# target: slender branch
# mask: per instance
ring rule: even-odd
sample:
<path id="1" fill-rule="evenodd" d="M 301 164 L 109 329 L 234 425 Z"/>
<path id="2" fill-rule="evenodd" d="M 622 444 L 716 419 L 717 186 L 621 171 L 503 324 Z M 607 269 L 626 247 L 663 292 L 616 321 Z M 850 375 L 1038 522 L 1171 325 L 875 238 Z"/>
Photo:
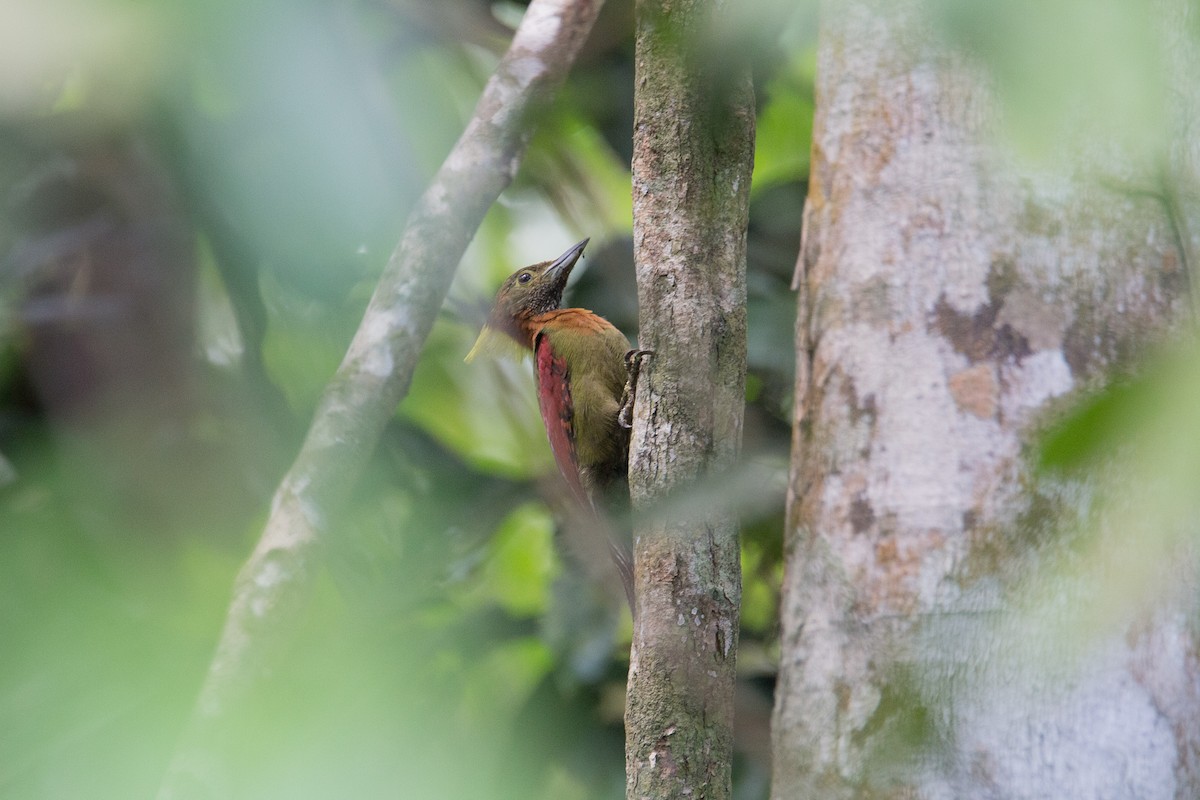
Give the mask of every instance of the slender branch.
<path id="1" fill-rule="evenodd" d="M 1195 193 L 1187 190 L 1186 185 L 1190 182 L 1188 174 L 1178 175 L 1168 168 L 1163 168 L 1160 172 L 1161 193 L 1159 196 L 1165 208 L 1182 262 L 1181 269 L 1186 280 L 1189 291 L 1193 321 L 1200 320 L 1200 274 L 1196 274 L 1200 267 L 1200 263 L 1196 251 L 1196 239 L 1188 210 L 1196 208 Z"/>
<path id="2" fill-rule="evenodd" d="M 1195 209 L 1196 192 L 1188 188 L 1195 183 L 1186 166 L 1168 161 L 1160 165 L 1153 184 L 1138 184 L 1127 180 L 1103 176 L 1098 183 L 1107 189 L 1127 197 L 1149 198 L 1161 204 L 1166 213 L 1178 254 L 1182 262 L 1180 269 L 1188 288 L 1193 322 L 1200 319 L 1200 263 L 1189 209 Z"/>
<path id="3" fill-rule="evenodd" d="M 159 799 L 224 795 L 219 742 L 241 701 L 265 673 L 278 664 L 283 646 L 293 639 L 312 587 L 323 532 L 363 470 L 382 430 L 409 387 L 416 362 L 465 249 L 491 203 L 512 180 L 529 141 L 537 112 L 562 84 L 599 11 L 603 0 L 532 0 L 508 50 L 484 90 L 468 126 L 409 217 L 404 235 L 388 262 L 346 356 L 325 391 L 301 451 L 277 491 L 262 537 L 237 578 L 227 619 L 188 728 L 161 787 Z"/>
<path id="4" fill-rule="evenodd" d="M 737 522 L 732 510 L 694 501 L 697 479 L 733 468 L 740 450 L 746 359 L 745 273 L 746 231 L 754 129 L 753 95 L 743 54 L 729 54 L 704 39 L 716 26 L 717 3 L 707 0 L 638 0 L 637 11 L 635 119 L 633 172 L 635 257 L 640 307 L 639 345 L 656 353 L 643 369 L 643 387 L 638 391 L 631 444 L 630 485 L 637 518 L 634 549 L 638 614 L 635 620 L 625 719 L 627 798 L 730 798 L 731 791 L 733 700 L 741 583 Z"/>

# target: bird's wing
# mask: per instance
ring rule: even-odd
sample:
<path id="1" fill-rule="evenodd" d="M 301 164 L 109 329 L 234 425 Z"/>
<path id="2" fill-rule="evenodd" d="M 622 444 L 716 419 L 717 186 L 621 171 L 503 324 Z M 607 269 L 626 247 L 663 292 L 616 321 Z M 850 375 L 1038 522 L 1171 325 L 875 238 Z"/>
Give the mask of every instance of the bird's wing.
<path id="1" fill-rule="evenodd" d="M 534 350 L 539 408 L 556 463 L 571 493 L 583 508 L 592 508 L 592 502 L 582 483 L 575 446 L 574 409 L 571 392 L 571 381 L 570 372 L 565 358 L 555 352 L 548 336 L 540 332 L 535 338 Z"/>
<path id="2" fill-rule="evenodd" d="M 596 509 L 582 481 L 575 445 L 574 412 L 571 390 L 571 375 L 565 358 L 555 351 L 548 335 L 540 332 L 535 338 L 533 347 L 538 388 L 539 408 L 555 460 L 570 492 L 580 507 L 595 514 Z M 610 527 L 605 526 L 611 556 L 618 570 L 631 612 L 636 608 L 633 578 L 633 563 L 626 547 L 616 540 Z"/>

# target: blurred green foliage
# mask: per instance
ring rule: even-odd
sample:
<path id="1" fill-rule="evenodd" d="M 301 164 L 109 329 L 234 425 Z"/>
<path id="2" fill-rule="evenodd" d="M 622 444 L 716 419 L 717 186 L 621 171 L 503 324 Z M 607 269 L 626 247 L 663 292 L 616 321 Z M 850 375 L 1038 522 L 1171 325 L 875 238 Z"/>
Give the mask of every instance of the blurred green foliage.
<path id="1" fill-rule="evenodd" d="M 923 0 L 934 25 L 958 51 L 986 69 L 1004 103 L 1000 128 L 1006 141 L 1041 167 L 1118 174 L 1155 165 L 1175 135 L 1173 112 L 1188 102 L 1181 95 L 1190 93 L 1187 82 L 1172 63 L 1184 42 L 1170 39 L 1190 35 L 1173 24 L 1172 16 L 1183 20 L 1189 0 L 1171 8 L 1169 3 L 1151 11 L 1145 4 L 1128 0 L 1005 0 L 984 4 L 968 0 Z"/>
<path id="2" fill-rule="evenodd" d="M 0 798 L 153 797 L 212 655 L 237 569 L 260 533 L 276 482 L 296 451 L 318 397 L 343 354 L 408 209 L 461 130 L 522 6 L 471 1 L 131 3 L 120 0 L 19 0 L 0 9 L 0 345 L 0 453 L 12 471 L 0 471 L 0 715 Z M 629 172 L 632 90 L 631 3 L 611 1 L 557 105 L 545 115 L 516 183 L 490 213 L 469 251 L 411 386 L 344 518 L 329 531 L 325 573 L 285 664 L 248 702 L 223 748 L 231 766 L 230 797 L 623 797 L 621 711 L 630 627 L 621 601 L 561 538 L 546 477 L 552 469 L 525 362 L 463 363 L 491 293 L 505 275 L 586 235 L 594 239 L 572 297 L 636 335 Z M 789 435 L 794 303 L 788 288 L 797 245 L 812 114 L 812 39 L 757 32 L 761 122 L 750 248 L 750 388 L 745 455 L 757 490 L 740 507 L 747 535 L 743 658 L 753 691 L 768 699 L 776 647 L 783 479 Z M 739 796 L 762 797 L 767 777 L 764 714 L 757 742 L 739 754 Z"/>
<path id="3" fill-rule="evenodd" d="M 1119 634 L 1168 599 L 1191 608 L 1196 603 L 1194 545 L 1200 500 L 1196 487 L 1200 477 L 1200 424 L 1194 409 L 1200 386 L 1200 358 L 1195 341 L 1187 339 L 1146 352 L 1136 371 L 1084 397 L 1048 427 L 1038 443 L 1037 455 L 1042 491 L 1067 497 L 1069 513 L 1059 514 L 1057 533 L 1069 547 L 1059 556 L 1042 560 L 1032 578 L 1032 590 L 1020 605 L 1013 622 L 1023 639 L 1038 632 L 1058 645 L 1053 658 L 1078 658 L 1101 636 Z M 1039 607 L 1049 594 L 1064 592 L 1075 601 L 1051 616 Z M 1033 658 L 1049 659 L 1046 653 L 1032 653 Z"/>

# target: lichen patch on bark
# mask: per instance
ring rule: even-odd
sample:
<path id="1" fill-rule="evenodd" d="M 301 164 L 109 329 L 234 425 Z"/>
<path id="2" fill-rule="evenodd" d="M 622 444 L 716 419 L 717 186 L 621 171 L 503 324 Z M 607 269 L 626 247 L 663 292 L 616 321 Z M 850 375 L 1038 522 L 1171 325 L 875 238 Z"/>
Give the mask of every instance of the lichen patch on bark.
<path id="1" fill-rule="evenodd" d="M 999 390 L 994 367 L 990 364 L 978 364 L 974 366 L 951 375 L 948 382 L 948 387 L 959 409 L 982 419 L 990 419 L 995 416 L 998 406 L 998 396 Z"/>

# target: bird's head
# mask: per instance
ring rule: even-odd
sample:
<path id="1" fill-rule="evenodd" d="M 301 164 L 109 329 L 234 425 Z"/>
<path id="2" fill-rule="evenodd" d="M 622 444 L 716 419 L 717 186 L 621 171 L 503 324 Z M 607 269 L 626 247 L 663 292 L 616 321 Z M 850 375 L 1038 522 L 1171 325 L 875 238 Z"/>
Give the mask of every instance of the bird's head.
<path id="1" fill-rule="evenodd" d="M 590 239 L 585 239 L 567 250 L 556 259 L 524 267 L 508 277 L 498 290 L 493 308 L 489 316 L 489 324 L 500 328 L 506 322 L 527 319 L 558 308 L 571 271 L 581 256 Z"/>
<path id="2" fill-rule="evenodd" d="M 498 291 L 486 324 L 467 360 L 471 360 L 480 350 L 488 347 L 490 337 L 498 333 L 506 334 L 521 345 L 529 345 L 522 323 L 539 315 L 559 308 L 570 273 L 581 256 L 590 239 L 584 239 L 568 249 L 556 259 L 531 265 L 516 271 L 505 280 Z"/>

